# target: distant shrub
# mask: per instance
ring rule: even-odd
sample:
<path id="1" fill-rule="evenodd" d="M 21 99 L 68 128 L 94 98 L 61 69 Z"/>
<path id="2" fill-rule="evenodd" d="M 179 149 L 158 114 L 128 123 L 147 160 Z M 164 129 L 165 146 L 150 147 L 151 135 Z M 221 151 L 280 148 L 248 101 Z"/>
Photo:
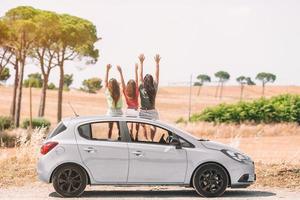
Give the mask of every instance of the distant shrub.
<path id="1" fill-rule="evenodd" d="M 250 102 L 241 102 L 234 104 L 221 104 L 217 106 L 208 108 L 201 113 L 195 114 L 191 117 L 191 121 L 204 121 L 221 123 L 225 122 L 225 123 L 229 122 L 238 123 L 249 121 L 249 122 L 260 123 L 268 123 L 291 122 L 295 122 L 300 123 L 300 95 L 291 95 L 287 94 L 274 97 L 267 99 L 263 98 Z"/>
<path id="2" fill-rule="evenodd" d="M 175 121 L 176 124 L 183 123 L 187 123 L 187 121 L 182 117 L 181 117 Z"/>
<path id="3" fill-rule="evenodd" d="M 51 90 L 55 90 L 56 88 L 55 84 L 54 83 L 50 83 L 49 85 L 48 83 L 48 89 Z"/>
<path id="4" fill-rule="evenodd" d="M 0 116 L 0 131 L 11 128 L 13 126 L 13 122 L 11 118 L 6 116 Z"/>
<path id="5" fill-rule="evenodd" d="M 15 135 L 10 135 L 4 132 L 0 134 L 0 146 L 3 147 L 15 147 L 17 142 L 17 136 Z"/>
<path id="6" fill-rule="evenodd" d="M 102 80 L 99 78 L 95 77 L 93 78 L 87 79 L 82 82 L 83 87 L 80 89 L 89 93 L 95 93 L 102 88 Z"/>
<path id="7" fill-rule="evenodd" d="M 24 87 L 28 88 L 28 87 L 32 86 L 30 87 L 37 88 L 41 88 L 43 83 L 43 81 L 40 73 L 32 73 L 34 74 L 29 74 L 28 77 L 28 79 L 24 80 L 23 83 Z"/>
<path id="8" fill-rule="evenodd" d="M 49 129 L 51 125 L 50 121 L 44 118 L 33 118 L 32 121 L 32 128 L 45 128 Z M 30 125 L 30 119 L 25 119 L 22 123 L 22 128 L 23 128 L 27 129 Z"/>

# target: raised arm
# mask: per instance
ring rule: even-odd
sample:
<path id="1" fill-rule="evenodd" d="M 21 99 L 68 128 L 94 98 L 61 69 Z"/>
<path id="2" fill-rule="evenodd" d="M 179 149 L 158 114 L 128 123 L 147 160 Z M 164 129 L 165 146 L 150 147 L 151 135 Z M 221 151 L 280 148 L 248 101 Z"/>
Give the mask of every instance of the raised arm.
<path id="1" fill-rule="evenodd" d="M 139 58 L 140 62 L 140 73 L 139 80 L 139 84 L 142 84 L 143 82 L 143 63 L 145 59 L 145 58 L 144 54 L 140 54 Z"/>
<path id="2" fill-rule="evenodd" d="M 107 64 L 106 69 L 105 82 L 105 88 L 109 87 L 108 86 L 108 82 L 109 72 L 112 66 L 110 65 L 112 64 Z"/>
<path id="3" fill-rule="evenodd" d="M 135 67 L 135 81 L 138 88 L 138 65 L 136 62 Z"/>
<path id="4" fill-rule="evenodd" d="M 117 64 L 117 68 L 120 74 L 121 82 L 123 91 L 124 89 L 125 91 L 125 86 L 126 88 L 125 84 L 124 77 L 123 78 L 122 68 L 118 65 Z"/>
<path id="5" fill-rule="evenodd" d="M 159 63 L 161 58 L 159 54 L 155 54 L 157 55 L 154 57 L 156 64 L 155 81 L 158 86 L 159 82 Z"/>

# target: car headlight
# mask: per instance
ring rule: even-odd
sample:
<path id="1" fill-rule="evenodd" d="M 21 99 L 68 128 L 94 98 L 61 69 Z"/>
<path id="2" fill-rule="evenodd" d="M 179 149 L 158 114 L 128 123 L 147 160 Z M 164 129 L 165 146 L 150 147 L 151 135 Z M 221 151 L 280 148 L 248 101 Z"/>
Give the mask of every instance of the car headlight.
<path id="1" fill-rule="evenodd" d="M 247 156 L 240 153 L 225 149 L 221 150 L 221 152 L 222 152 L 229 157 L 239 162 L 242 162 L 243 163 L 251 161 L 250 157 Z"/>

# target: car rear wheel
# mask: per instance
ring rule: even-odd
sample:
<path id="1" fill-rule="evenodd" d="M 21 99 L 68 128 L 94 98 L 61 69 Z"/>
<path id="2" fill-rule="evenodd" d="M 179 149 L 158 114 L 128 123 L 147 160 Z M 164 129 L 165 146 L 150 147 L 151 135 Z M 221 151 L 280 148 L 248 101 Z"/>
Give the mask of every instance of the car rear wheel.
<path id="1" fill-rule="evenodd" d="M 204 197 L 218 197 L 222 195 L 225 191 L 227 187 L 228 183 L 228 177 L 226 172 L 224 168 L 218 165 L 213 163 L 209 163 L 199 167 L 195 173 L 193 179 L 193 185 L 198 194 Z"/>
<path id="2" fill-rule="evenodd" d="M 81 195 L 84 191 L 87 184 L 87 176 L 85 172 L 81 167 L 74 165 L 66 165 L 61 167 L 56 170 L 53 176 L 53 186 L 56 192 L 60 195 L 64 197 L 77 197 Z"/>

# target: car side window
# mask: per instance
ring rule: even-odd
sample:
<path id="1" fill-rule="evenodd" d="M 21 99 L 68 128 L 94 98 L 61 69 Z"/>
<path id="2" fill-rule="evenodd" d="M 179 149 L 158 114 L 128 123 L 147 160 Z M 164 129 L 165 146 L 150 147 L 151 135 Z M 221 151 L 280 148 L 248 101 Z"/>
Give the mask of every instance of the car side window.
<path id="1" fill-rule="evenodd" d="M 86 124 L 79 126 L 78 131 L 81 136 L 87 139 L 96 140 L 116 141 L 120 141 L 121 139 L 119 123 L 117 122 L 112 122 L 98 122 Z"/>
<path id="2" fill-rule="evenodd" d="M 130 137 L 132 142 L 148 143 L 159 144 L 163 144 L 167 145 L 172 144 L 172 138 L 174 138 L 174 136 L 172 132 L 166 129 L 156 126 L 149 124 L 133 122 L 127 122 L 127 126 L 129 131 Z"/>

